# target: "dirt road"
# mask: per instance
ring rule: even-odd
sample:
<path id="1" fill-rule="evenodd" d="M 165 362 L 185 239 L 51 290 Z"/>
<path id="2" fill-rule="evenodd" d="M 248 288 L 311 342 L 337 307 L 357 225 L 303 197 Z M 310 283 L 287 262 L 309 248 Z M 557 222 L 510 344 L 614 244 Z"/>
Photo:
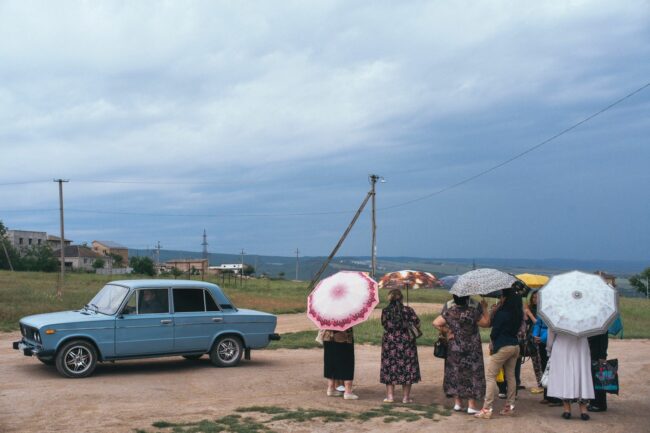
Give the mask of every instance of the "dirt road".
<path id="1" fill-rule="evenodd" d="M 195 421 L 220 417 L 241 406 L 274 405 L 290 408 L 302 407 L 357 411 L 378 407 L 383 397 L 383 387 L 378 381 L 380 348 L 370 346 L 356 346 L 356 390 L 361 398 L 358 402 L 325 397 L 322 375 L 322 350 L 270 350 L 253 352 L 253 359 L 236 368 L 222 369 L 212 367 L 206 358 L 193 362 L 177 358 L 121 362 L 100 365 L 92 377 L 79 380 L 63 379 L 52 369 L 11 349 L 11 342 L 19 338 L 17 333 L 0 334 L 0 432 L 132 432 L 137 428 L 153 430 L 151 423 L 158 420 L 177 421 Z M 628 433 L 647 432 L 650 424 L 650 341 L 611 341 L 609 354 L 620 359 L 622 395 L 610 397 L 610 411 L 605 414 L 594 414 L 590 422 L 561 420 L 559 408 L 551 408 L 538 404 L 539 396 L 521 392 L 517 405 L 517 417 L 487 421 L 475 420 L 464 414 L 455 414 L 438 422 L 426 420 L 385 424 L 379 420 L 347 423 L 344 431 L 415 432 L 427 431 L 502 432 L 589 432 L 600 431 Z M 426 404 L 435 403 L 450 405 L 441 390 L 442 361 L 431 357 L 430 348 L 420 348 L 420 357 L 423 382 L 414 386 L 413 395 L 417 402 Z M 312 431 L 341 432 L 341 424 L 316 422 L 309 424 L 291 424 L 281 431 L 307 432 Z M 524 384 L 533 384 L 532 367 L 527 363 L 522 370 Z"/>

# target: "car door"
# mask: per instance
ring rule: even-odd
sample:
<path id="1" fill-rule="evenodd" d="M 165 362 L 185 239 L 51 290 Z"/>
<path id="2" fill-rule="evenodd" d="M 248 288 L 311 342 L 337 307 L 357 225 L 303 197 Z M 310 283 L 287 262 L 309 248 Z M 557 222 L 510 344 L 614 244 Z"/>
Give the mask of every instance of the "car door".
<path id="1" fill-rule="evenodd" d="M 116 335 L 115 348 L 117 357 L 172 353 L 173 349 L 173 337 L 174 329 L 173 316 L 170 312 L 169 288 L 145 288 L 134 291 L 116 321 Z"/>
<path id="2" fill-rule="evenodd" d="M 221 327 L 223 322 L 223 315 L 214 301 L 209 291 L 202 288 L 185 288 L 180 287 L 172 289 L 172 293 L 174 312 L 174 352 L 193 352 L 198 351 L 207 352 L 215 335 Z"/>

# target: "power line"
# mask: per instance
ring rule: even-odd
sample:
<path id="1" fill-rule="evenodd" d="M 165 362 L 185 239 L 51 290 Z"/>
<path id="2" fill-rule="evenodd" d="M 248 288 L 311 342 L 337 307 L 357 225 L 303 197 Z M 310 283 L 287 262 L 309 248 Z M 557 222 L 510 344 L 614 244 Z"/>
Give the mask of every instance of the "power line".
<path id="1" fill-rule="evenodd" d="M 410 200 L 381 208 L 378 210 L 387 210 L 405 206 L 413 203 L 427 199 L 463 185 L 483 176 L 504 166 L 526 155 L 573 130 L 585 123 L 602 114 L 640 92 L 650 87 L 650 82 L 649 82 L 614 102 L 569 127 L 568 127 L 547 139 L 517 154 L 512 157 L 478 173 L 446 187 L 440 189 L 429 194 Z"/>

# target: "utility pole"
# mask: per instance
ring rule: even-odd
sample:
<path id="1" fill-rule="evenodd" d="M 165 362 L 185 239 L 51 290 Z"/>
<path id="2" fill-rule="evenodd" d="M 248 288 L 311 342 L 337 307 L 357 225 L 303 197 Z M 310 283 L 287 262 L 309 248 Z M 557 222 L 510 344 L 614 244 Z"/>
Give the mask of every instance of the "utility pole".
<path id="1" fill-rule="evenodd" d="M 374 279 L 376 271 L 376 193 L 375 188 L 377 181 L 385 182 L 384 178 L 375 174 L 369 175 L 369 180 L 371 184 L 371 190 L 369 193 L 372 197 L 372 234 L 371 257 L 371 278 Z"/>
<path id="2" fill-rule="evenodd" d="M 158 273 L 160 270 L 160 254 L 161 246 L 160 241 L 157 241 L 156 250 L 155 248 L 156 254 L 155 252 L 156 258 L 156 272 Z"/>
<path id="3" fill-rule="evenodd" d="M 297 248 L 295 252 L 296 252 L 296 273 L 295 278 L 296 282 L 298 280 L 299 270 L 299 249 Z"/>
<path id="4" fill-rule="evenodd" d="M 0 239 L 0 243 L 2 243 L 2 245 L 7 261 L 11 271 L 13 272 L 14 270 L 12 263 L 5 244 L 5 240 L 4 237 L 1 237 Z"/>
<path id="5" fill-rule="evenodd" d="M 208 248 L 207 236 L 206 231 L 204 228 L 203 236 L 203 240 L 202 244 L 201 244 L 203 248 L 202 253 L 202 258 L 204 259 L 208 259 L 208 251 L 207 246 Z"/>
<path id="6" fill-rule="evenodd" d="M 57 295 L 60 300 L 62 298 L 62 294 L 64 281 L 65 265 L 65 257 L 64 250 L 65 246 L 64 227 L 64 219 L 63 196 L 63 183 L 69 182 L 69 180 L 59 179 L 54 179 L 53 181 L 58 183 L 59 189 L 60 220 L 60 239 L 61 243 L 60 256 L 60 268 L 59 283 L 57 289 Z"/>
<path id="7" fill-rule="evenodd" d="M 244 258 L 245 252 L 243 248 L 241 250 L 241 261 L 240 280 L 240 287 L 242 286 L 243 282 L 244 263 Z"/>
<path id="8" fill-rule="evenodd" d="M 367 194 L 361 205 L 355 214 L 352 220 L 336 245 L 317 273 L 313 277 L 309 285 L 309 290 L 313 289 L 316 283 L 323 273 L 341 246 L 362 212 L 366 205 L 369 200 L 374 193 L 374 184 L 372 188 Z"/>

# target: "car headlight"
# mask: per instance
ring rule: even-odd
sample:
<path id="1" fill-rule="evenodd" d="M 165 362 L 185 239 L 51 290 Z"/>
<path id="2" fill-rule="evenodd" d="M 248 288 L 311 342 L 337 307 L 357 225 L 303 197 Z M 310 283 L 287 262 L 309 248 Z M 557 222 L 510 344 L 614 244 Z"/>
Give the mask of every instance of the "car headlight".
<path id="1" fill-rule="evenodd" d="M 41 343 L 41 337 L 39 331 L 35 330 L 34 333 L 34 340 L 39 343 Z"/>

